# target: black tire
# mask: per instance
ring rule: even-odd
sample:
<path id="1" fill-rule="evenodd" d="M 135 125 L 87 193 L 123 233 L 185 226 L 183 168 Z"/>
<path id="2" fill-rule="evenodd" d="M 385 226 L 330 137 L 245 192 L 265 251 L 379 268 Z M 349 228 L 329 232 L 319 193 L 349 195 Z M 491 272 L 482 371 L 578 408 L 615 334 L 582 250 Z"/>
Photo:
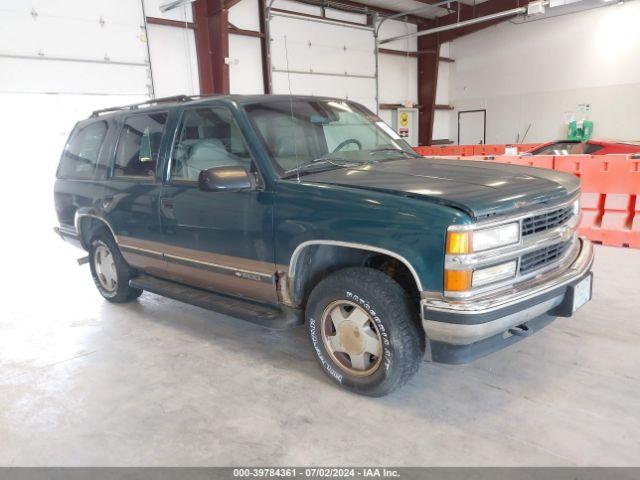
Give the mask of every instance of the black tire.
<path id="1" fill-rule="evenodd" d="M 382 272 L 370 268 L 354 267 L 337 271 L 325 278 L 316 285 L 308 299 L 306 310 L 306 324 L 315 355 L 326 374 L 334 381 L 347 389 L 360 394 L 371 396 L 383 396 L 405 384 L 418 370 L 424 356 L 425 337 L 417 317 L 417 309 L 410 299 L 407 293 L 398 283 Z M 348 360 L 350 356 L 339 352 L 332 353 L 327 349 L 328 337 L 321 329 L 333 327 L 327 323 L 332 308 L 346 308 L 346 312 L 356 307 L 350 307 L 344 301 L 357 305 L 369 315 L 368 329 L 376 334 L 381 341 L 382 349 L 381 359 L 375 367 L 376 356 L 370 355 L 369 360 L 375 369 L 368 373 L 366 369 L 356 375 L 349 372 L 349 365 L 341 364 L 338 357 Z M 358 338 L 362 335 L 356 333 L 354 338 Z M 353 368 L 353 361 L 347 360 Z"/>
<path id="2" fill-rule="evenodd" d="M 137 298 L 142 294 L 142 290 L 129 287 L 129 280 L 135 276 L 135 270 L 130 267 L 124 259 L 111 234 L 105 230 L 101 230 L 92 238 L 89 253 L 89 262 L 92 276 L 95 284 L 99 292 L 106 300 L 116 303 L 123 303 L 131 301 Z M 104 252 L 105 248 L 112 256 L 117 280 L 115 284 L 114 288 L 108 288 L 103 285 L 105 282 L 104 275 L 101 281 L 96 264 L 96 256 L 97 252 Z"/>

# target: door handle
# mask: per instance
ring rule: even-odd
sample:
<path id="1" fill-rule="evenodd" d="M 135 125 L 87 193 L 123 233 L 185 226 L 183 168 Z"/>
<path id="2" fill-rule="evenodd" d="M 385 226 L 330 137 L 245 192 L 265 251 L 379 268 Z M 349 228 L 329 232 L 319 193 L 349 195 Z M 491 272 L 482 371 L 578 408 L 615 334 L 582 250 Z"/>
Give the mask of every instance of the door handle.
<path id="1" fill-rule="evenodd" d="M 174 208 L 174 204 L 172 199 L 164 198 L 162 199 L 161 200 L 161 206 L 163 210 L 173 210 Z"/>

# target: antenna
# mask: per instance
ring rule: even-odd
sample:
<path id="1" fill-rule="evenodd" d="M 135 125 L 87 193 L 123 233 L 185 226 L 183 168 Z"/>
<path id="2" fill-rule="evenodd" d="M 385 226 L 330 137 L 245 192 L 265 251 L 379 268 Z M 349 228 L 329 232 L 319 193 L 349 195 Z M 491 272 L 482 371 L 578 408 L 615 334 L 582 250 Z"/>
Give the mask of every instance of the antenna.
<path id="1" fill-rule="evenodd" d="M 297 145 L 295 127 L 295 121 L 293 109 L 293 102 L 291 85 L 287 43 L 287 35 L 284 36 L 285 55 L 287 74 L 288 88 L 289 92 L 290 108 L 292 127 L 294 129 L 293 136 L 294 150 L 294 154 L 296 162 L 296 172 L 297 182 L 300 183 L 299 165 L 299 161 L 297 149 Z"/>

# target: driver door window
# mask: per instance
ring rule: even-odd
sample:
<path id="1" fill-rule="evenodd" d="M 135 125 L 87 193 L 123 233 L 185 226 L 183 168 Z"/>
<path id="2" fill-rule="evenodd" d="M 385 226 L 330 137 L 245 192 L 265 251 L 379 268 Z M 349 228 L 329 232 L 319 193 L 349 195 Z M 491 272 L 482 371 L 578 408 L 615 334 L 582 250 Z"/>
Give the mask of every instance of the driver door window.
<path id="1" fill-rule="evenodd" d="M 208 107 L 185 111 L 177 139 L 174 148 L 171 169 L 171 180 L 196 182 L 200 172 L 211 168 L 225 166 L 240 166 L 249 170 L 251 166 L 251 157 L 239 128 L 228 109 L 218 107 Z"/>

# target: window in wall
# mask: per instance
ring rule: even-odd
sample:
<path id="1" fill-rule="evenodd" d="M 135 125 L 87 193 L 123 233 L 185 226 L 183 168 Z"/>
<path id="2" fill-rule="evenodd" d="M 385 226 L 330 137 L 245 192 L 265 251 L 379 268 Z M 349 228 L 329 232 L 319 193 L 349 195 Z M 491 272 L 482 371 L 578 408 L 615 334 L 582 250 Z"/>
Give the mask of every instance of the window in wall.
<path id="1" fill-rule="evenodd" d="M 127 118 L 119 138 L 116 153 L 114 171 L 114 177 L 154 177 L 159 155 L 160 146 L 167 117 L 167 112 L 159 112 L 133 116 Z"/>
<path id="2" fill-rule="evenodd" d="M 220 107 L 187 110 L 184 114 L 182 122 L 173 152 L 173 159 L 170 178 L 178 180 L 196 181 L 201 171 L 220 166 L 240 166 L 249 170 L 251 166 L 251 157 L 247 148 L 242 134 L 237 124 L 228 110 Z"/>
<path id="3" fill-rule="evenodd" d="M 66 146 L 62 156 L 58 173 L 58 178 L 83 179 L 91 179 L 95 177 L 96 165 L 101 147 L 108 128 L 106 121 L 98 121 L 76 129 L 76 130 Z"/>

